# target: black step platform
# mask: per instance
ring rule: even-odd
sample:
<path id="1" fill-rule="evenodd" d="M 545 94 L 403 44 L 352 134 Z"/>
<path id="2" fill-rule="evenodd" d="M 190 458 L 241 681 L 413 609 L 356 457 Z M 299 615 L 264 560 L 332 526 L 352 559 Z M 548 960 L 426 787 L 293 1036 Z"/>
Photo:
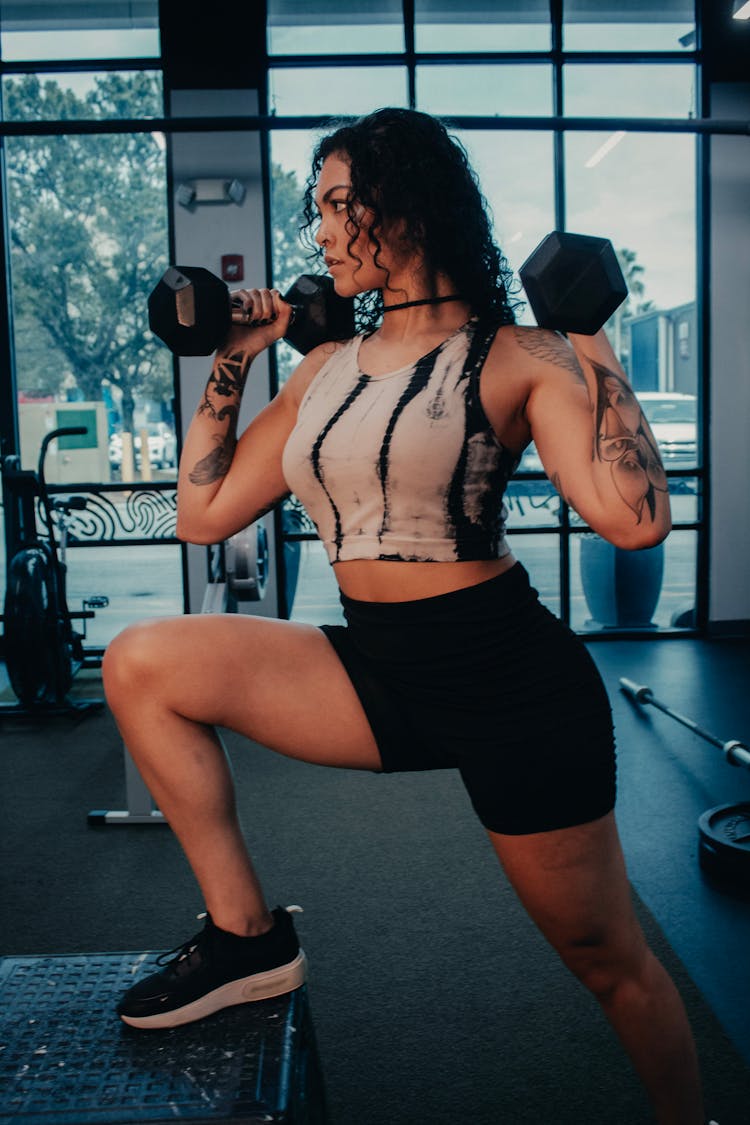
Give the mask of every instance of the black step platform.
<path id="1" fill-rule="evenodd" d="M 252 1125 L 263 1122 L 296 1125 L 325 1125 L 324 1093 L 306 987 L 284 996 L 228 1009 L 200 1022 L 164 1031 L 136 1031 L 123 1024 L 113 1012 L 119 996 L 137 979 L 153 971 L 157 954 L 122 953 L 116 954 L 10 957 L 0 959 L 0 1125 L 126 1125 L 183 1121 L 198 1125 L 219 1122 Z"/>

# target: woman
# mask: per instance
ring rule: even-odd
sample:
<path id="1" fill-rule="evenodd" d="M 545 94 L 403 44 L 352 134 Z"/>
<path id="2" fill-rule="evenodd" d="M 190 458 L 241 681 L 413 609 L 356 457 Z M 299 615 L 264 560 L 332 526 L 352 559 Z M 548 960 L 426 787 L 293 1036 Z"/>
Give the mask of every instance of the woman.
<path id="1" fill-rule="evenodd" d="M 381 110 L 324 138 L 316 150 L 306 197 L 307 220 L 340 296 L 369 295 L 370 331 L 348 342 L 320 346 L 306 356 L 278 395 L 236 439 L 241 394 L 254 357 L 285 334 L 291 311 L 275 290 L 242 290 L 235 295 L 246 314 L 220 349 L 184 445 L 178 481 L 178 535 L 189 542 L 214 544 L 246 526 L 294 490 L 315 520 L 339 583 L 348 626 L 322 627 L 244 616 L 189 616 L 130 627 L 109 646 L 104 667 L 107 696 L 129 750 L 185 851 L 205 898 L 207 927 L 159 973 L 132 988 L 118 1008 L 123 1020 L 137 1027 L 174 1026 L 237 1002 L 284 993 L 303 982 L 305 966 L 289 912 L 267 907 L 240 829 L 229 770 L 213 724 L 226 726 L 292 758 L 372 772 L 457 767 L 503 867 L 529 913 L 565 962 L 597 998 L 636 1065 L 662 1124 L 703 1122 L 697 1063 L 684 1009 L 671 981 L 647 947 L 633 911 L 614 819 L 615 771 L 610 705 L 584 644 L 543 608 L 504 539 L 502 494 L 523 450 L 532 438 L 554 485 L 592 528 L 622 548 L 648 548 L 670 531 L 669 495 L 653 437 L 604 334 L 566 340 L 547 330 L 516 327 L 507 291 L 508 269 L 492 240 L 486 209 L 464 153 L 436 120 L 408 110 Z"/>

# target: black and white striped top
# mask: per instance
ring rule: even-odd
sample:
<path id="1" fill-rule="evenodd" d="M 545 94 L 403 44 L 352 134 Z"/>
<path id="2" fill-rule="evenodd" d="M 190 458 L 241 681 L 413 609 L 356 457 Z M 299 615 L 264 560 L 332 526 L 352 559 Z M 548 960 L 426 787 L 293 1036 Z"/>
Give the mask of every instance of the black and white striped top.
<path id="1" fill-rule="evenodd" d="M 370 376 L 359 370 L 358 355 L 362 337 L 356 337 L 338 349 L 315 376 L 301 404 L 296 425 L 283 451 L 283 470 L 288 487 L 297 496 L 315 524 L 331 563 L 359 559 L 418 561 L 453 561 L 495 559 L 507 554 L 503 493 L 519 459 L 497 440 L 479 399 L 479 376 L 497 326 L 486 332 L 473 319 L 412 365 L 385 375 Z"/>

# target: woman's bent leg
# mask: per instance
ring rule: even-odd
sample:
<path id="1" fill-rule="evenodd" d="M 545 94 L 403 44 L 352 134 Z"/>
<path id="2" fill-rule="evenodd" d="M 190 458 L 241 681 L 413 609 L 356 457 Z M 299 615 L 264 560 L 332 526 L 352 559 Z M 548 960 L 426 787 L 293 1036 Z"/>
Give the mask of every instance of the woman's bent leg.
<path id="1" fill-rule="evenodd" d="M 322 764 L 378 770 L 379 754 L 363 709 L 340 662 L 324 635 L 313 627 L 266 619 L 225 615 L 197 615 L 131 626 L 111 643 L 105 656 L 103 671 L 107 699 L 126 744 L 154 798 L 180 842 L 204 896 L 206 907 L 219 928 L 241 935 L 257 935 L 269 929 L 272 921 L 242 835 L 229 764 L 213 725 L 226 726 L 288 756 Z"/>
<path id="2" fill-rule="evenodd" d="M 510 880 L 528 912 L 566 964 L 598 1000 L 632 1060 L 651 1099 L 660 1125 L 703 1125 L 704 1119 L 697 1057 L 684 1006 L 670 977 L 649 949 L 635 914 L 614 818 L 611 813 L 600 820 L 573 828 L 524 836 L 510 836 L 489 832 L 490 840 Z"/>

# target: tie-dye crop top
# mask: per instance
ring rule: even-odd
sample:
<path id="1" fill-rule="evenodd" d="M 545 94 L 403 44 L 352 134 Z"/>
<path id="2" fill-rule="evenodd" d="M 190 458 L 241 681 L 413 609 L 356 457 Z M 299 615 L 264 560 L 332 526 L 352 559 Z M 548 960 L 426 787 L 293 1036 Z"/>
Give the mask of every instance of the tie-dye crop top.
<path id="1" fill-rule="evenodd" d="M 497 327 L 483 331 L 474 319 L 417 362 L 387 375 L 370 376 L 361 372 L 357 358 L 362 337 L 356 337 L 339 348 L 314 377 L 300 405 L 298 420 L 284 448 L 282 465 L 286 482 L 313 520 L 331 563 L 360 559 L 408 561 L 454 561 L 495 559 L 507 554 L 503 494 L 519 459 L 497 440 L 479 398 L 479 376 Z"/>

